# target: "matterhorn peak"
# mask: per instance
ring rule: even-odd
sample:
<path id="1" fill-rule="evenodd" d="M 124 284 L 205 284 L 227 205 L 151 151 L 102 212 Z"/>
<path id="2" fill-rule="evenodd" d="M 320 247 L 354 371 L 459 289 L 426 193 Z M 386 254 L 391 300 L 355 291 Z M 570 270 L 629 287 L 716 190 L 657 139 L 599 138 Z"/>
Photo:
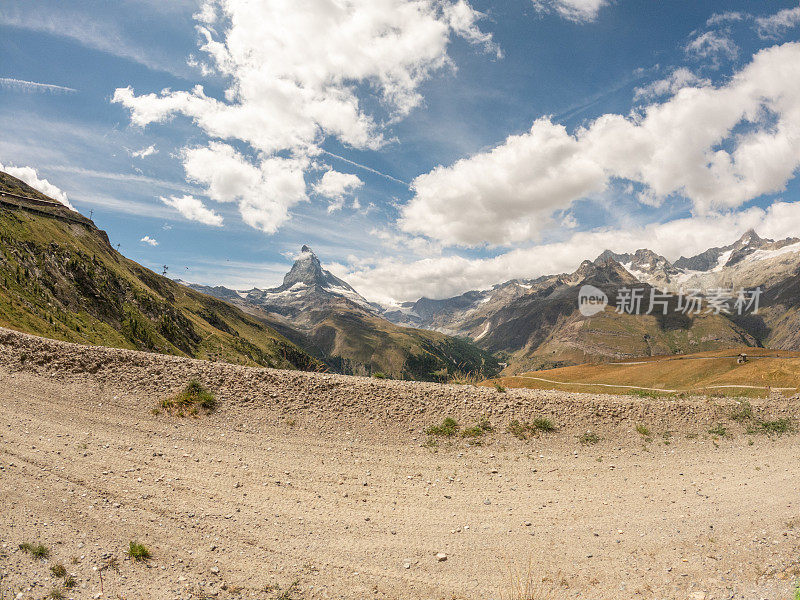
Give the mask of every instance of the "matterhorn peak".
<path id="1" fill-rule="evenodd" d="M 313 255 L 314 253 L 312 249 L 307 245 L 304 244 L 301 249 L 301 253 L 309 253 Z"/>

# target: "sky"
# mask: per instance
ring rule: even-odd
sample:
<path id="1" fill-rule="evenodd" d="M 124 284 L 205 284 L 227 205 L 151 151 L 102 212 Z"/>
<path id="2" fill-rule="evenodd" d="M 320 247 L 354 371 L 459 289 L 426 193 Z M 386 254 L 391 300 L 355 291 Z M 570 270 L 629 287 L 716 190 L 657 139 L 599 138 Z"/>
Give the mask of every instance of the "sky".
<path id="1" fill-rule="evenodd" d="M 91 217 L 130 258 L 175 278 L 242 289 L 278 286 L 303 243 L 311 246 L 326 266 L 371 300 L 391 304 L 423 297 L 443 298 L 513 279 L 572 271 L 607 248 L 622 252 L 648 247 L 672 260 L 732 242 L 751 227 L 766 238 L 800 237 L 800 6 L 797 1 L 636 2 L 627 0 L 127 0 L 111 3 L 100 0 L 3 0 L 0 13 L 0 167 Z"/>

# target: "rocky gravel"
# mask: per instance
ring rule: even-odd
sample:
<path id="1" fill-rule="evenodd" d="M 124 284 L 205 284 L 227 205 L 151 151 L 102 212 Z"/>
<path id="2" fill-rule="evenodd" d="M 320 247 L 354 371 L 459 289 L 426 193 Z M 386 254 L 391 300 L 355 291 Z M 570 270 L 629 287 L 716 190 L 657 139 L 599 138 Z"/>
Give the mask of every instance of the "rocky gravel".
<path id="1" fill-rule="evenodd" d="M 138 352 L 72 345 L 0 329 L 0 599 L 43 599 L 56 590 L 66 598 L 182 599 L 186 598 L 257 599 L 353 598 L 498 600 L 522 598 L 513 591 L 528 584 L 531 598 L 760 600 L 789 598 L 800 572 L 800 446 L 797 434 L 774 436 L 746 434 L 747 425 L 730 419 L 734 400 L 698 398 L 664 400 L 436 385 L 250 368 Z M 192 379 L 198 379 L 218 396 L 215 412 L 182 418 L 153 410 Z M 450 416 L 465 428 L 486 419 L 493 429 L 470 437 L 431 437 L 424 430 Z M 797 418 L 799 399 L 775 398 L 752 402 L 757 419 Z M 510 420 L 551 419 L 557 430 L 520 440 L 505 431 Z M 145 545 L 151 558 L 137 562 L 126 553 L 132 540 Z M 19 546 L 42 543 L 49 555 L 39 559 Z"/>

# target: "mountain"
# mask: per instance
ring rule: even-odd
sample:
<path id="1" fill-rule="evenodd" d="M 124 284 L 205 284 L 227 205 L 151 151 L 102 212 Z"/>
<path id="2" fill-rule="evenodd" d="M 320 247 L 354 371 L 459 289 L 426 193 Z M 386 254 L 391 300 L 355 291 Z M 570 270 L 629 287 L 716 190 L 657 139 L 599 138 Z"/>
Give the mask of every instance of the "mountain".
<path id="1" fill-rule="evenodd" d="M 7 174 L 0 172 L 0 326 L 61 340 L 263 366 L 319 370 L 322 364 L 269 326 L 228 303 L 186 288 L 124 257 L 110 245 L 107 235 L 91 221 Z"/>
<path id="2" fill-rule="evenodd" d="M 767 322 L 730 318 L 724 314 L 707 313 L 685 315 L 678 310 L 678 294 L 684 282 L 693 281 L 702 273 L 677 267 L 664 257 L 645 248 L 630 255 L 606 251 L 593 261 L 585 260 L 574 273 L 547 276 L 532 280 L 514 280 L 483 291 L 472 291 L 450 299 L 434 300 L 424 298 L 401 307 L 385 309 L 384 315 L 393 320 L 469 337 L 484 349 L 503 356 L 510 372 L 600 360 L 690 352 L 745 346 L 756 346 L 777 335 Z M 749 262 L 770 259 L 773 271 L 782 271 L 774 266 L 785 259 L 791 265 L 792 240 L 777 242 L 761 239 L 750 232 L 732 246 L 707 252 L 705 260 L 716 268 L 724 255 L 726 266 L 719 272 L 730 273 L 734 267 L 742 271 Z M 667 315 L 627 314 L 614 310 L 615 302 L 624 288 L 639 288 L 647 299 L 653 291 L 670 290 Z M 611 301 L 611 306 L 596 315 L 585 316 L 579 312 L 579 292 L 585 284 L 603 290 Z M 700 267 L 702 259 L 684 259 Z M 793 332 L 787 331 L 781 339 L 792 339 Z M 761 264 L 754 268 L 766 277 Z M 784 281 L 785 272 L 775 280 Z"/>
<path id="3" fill-rule="evenodd" d="M 391 322 L 382 316 L 380 306 L 369 302 L 347 283 L 323 268 L 318 258 L 310 248 L 304 245 L 299 255 L 279 287 L 261 290 L 236 291 L 225 288 L 188 284 L 192 288 L 230 301 L 248 313 L 263 320 L 339 372 L 355 374 L 370 374 L 381 373 L 398 378 L 425 380 L 443 380 L 460 371 L 489 376 L 499 371 L 497 359 L 467 340 L 428 330 L 421 330 Z"/>

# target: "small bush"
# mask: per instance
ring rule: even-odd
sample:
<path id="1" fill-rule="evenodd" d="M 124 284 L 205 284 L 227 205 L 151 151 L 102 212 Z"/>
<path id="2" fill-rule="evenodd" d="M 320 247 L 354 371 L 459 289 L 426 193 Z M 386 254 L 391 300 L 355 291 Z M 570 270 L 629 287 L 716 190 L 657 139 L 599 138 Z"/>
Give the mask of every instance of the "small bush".
<path id="1" fill-rule="evenodd" d="M 551 420 L 543 417 L 540 417 L 533 420 L 530 427 L 532 429 L 539 432 L 551 432 L 555 430 L 555 426 Z"/>
<path id="2" fill-rule="evenodd" d="M 601 438 L 595 433 L 591 431 L 587 431 L 579 436 L 578 437 L 579 442 L 583 445 L 593 445 L 598 443 Z"/>
<path id="3" fill-rule="evenodd" d="M 745 400 L 739 402 L 738 406 L 734 408 L 730 415 L 731 420 L 741 423 L 752 420 L 753 414 L 752 406 L 749 401 Z"/>
<path id="4" fill-rule="evenodd" d="M 754 429 L 752 428 L 747 432 L 754 433 L 762 433 L 768 435 L 777 435 L 779 436 L 793 431 L 794 427 L 792 421 L 786 418 L 770 421 L 759 421 Z"/>
<path id="5" fill-rule="evenodd" d="M 50 567 L 50 570 L 53 576 L 59 578 L 65 577 L 67 573 L 66 569 L 63 565 L 59 564 L 55 564 Z"/>
<path id="6" fill-rule="evenodd" d="M 186 410 L 191 414 L 197 414 L 197 408 L 199 408 L 211 413 L 216 407 L 217 403 L 214 395 L 210 392 L 197 380 L 191 380 L 180 394 L 174 397 L 162 400 L 161 404 L 161 408 L 170 411 L 175 411 L 180 416 L 184 416 Z"/>
<path id="7" fill-rule="evenodd" d="M 521 422 L 517 420 L 512 420 L 507 427 L 506 431 L 521 440 L 526 440 L 531 436 L 536 436 L 542 433 L 547 433 L 555 431 L 556 427 L 550 419 L 542 417 L 538 417 L 531 422 Z"/>
<path id="8" fill-rule="evenodd" d="M 453 419 L 448 417 L 444 419 L 440 425 L 436 426 L 432 426 L 425 430 L 425 434 L 432 436 L 451 437 L 457 434 L 459 429 L 458 423 Z"/>
<path id="9" fill-rule="evenodd" d="M 718 424 L 710 429 L 709 428 L 708 433 L 714 436 L 725 438 L 728 434 L 727 429 L 722 424 Z"/>
<path id="10" fill-rule="evenodd" d="M 506 388 L 498 382 L 494 382 L 493 386 L 498 392 L 502 393 L 506 393 Z"/>
<path id="11" fill-rule="evenodd" d="M 528 436 L 528 429 L 527 425 L 522 423 L 517 419 L 511 421 L 507 427 L 507 432 L 522 440 L 526 440 Z"/>
<path id="12" fill-rule="evenodd" d="M 388 375 L 382 372 L 376 372 L 372 374 L 372 377 L 378 379 L 389 379 Z"/>
<path id="13" fill-rule="evenodd" d="M 65 596 L 61 588 L 56 587 L 51 590 L 47 597 L 53 600 L 62 600 L 66 597 Z"/>
<path id="14" fill-rule="evenodd" d="M 484 418 L 476 425 L 461 431 L 460 436 L 466 438 L 476 438 L 481 437 L 487 433 L 491 433 L 494 429 L 490 422 Z"/>
<path id="15" fill-rule="evenodd" d="M 74 588 L 77 584 L 77 582 L 74 576 L 70 575 L 65 578 L 64 583 L 65 584 L 63 584 L 65 588 L 70 589 Z"/>
<path id="16" fill-rule="evenodd" d="M 48 548 L 40 543 L 36 544 L 32 544 L 26 542 L 19 545 L 20 550 L 24 552 L 28 553 L 35 558 L 46 559 L 51 554 Z"/>
<path id="17" fill-rule="evenodd" d="M 149 559 L 151 555 L 148 549 L 143 545 L 139 543 L 134 541 L 129 541 L 129 548 L 126 553 L 127 553 L 129 557 L 135 561 L 145 561 Z"/>
<path id="18" fill-rule="evenodd" d="M 649 428 L 642 424 L 638 424 L 637 426 L 636 424 L 636 430 L 640 435 L 644 437 L 649 437 L 651 434 L 651 430 L 650 432 Z"/>

